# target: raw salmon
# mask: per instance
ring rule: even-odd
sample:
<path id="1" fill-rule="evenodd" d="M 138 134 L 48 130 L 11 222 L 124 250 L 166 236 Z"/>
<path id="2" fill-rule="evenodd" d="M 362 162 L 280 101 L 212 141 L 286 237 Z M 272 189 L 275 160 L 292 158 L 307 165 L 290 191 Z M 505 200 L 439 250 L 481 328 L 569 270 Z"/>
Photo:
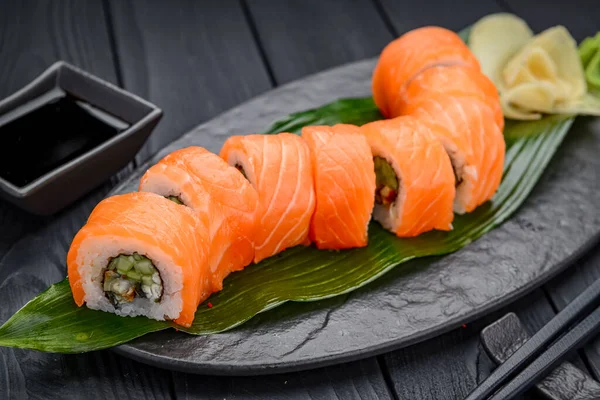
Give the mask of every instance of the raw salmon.
<path id="1" fill-rule="evenodd" d="M 220 153 L 221 157 L 231 165 L 237 167 L 258 192 L 259 201 L 258 212 L 258 229 L 255 240 L 255 252 L 254 261 L 258 262 L 291 247 L 302 244 L 310 244 L 308 237 L 310 221 L 315 205 L 315 198 L 309 149 L 302 137 L 289 133 L 280 133 L 273 135 L 260 135 L 234 136 L 227 139 Z"/>
<path id="2" fill-rule="evenodd" d="M 310 227 L 309 238 L 321 249 L 342 249 L 366 246 L 368 241 L 368 226 L 374 204 L 375 182 L 374 165 L 369 145 L 358 126 L 344 124 L 331 126 L 309 126 L 302 129 L 302 135 L 310 150 L 316 198 L 316 204 Z"/>
<path id="3" fill-rule="evenodd" d="M 369 142 L 374 159 L 377 184 L 376 202 L 372 216 L 386 228 L 400 237 L 412 237 L 434 229 L 447 231 L 452 229 L 453 213 L 453 202 L 455 194 L 454 177 L 451 161 L 437 136 L 446 134 L 444 127 L 425 120 L 409 116 L 402 116 L 397 118 L 369 123 L 360 127 Z"/>
<path id="4" fill-rule="evenodd" d="M 208 261 L 209 244 L 207 216 L 178 205 L 156 194 L 136 192 L 107 198 L 97 205 L 84 225 L 73 239 L 67 257 L 68 277 L 75 302 L 79 307 L 86 303 L 89 308 L 131 316 L 142 315 L 158 320 L 173 319 L 177 324 L 188 327 L 192 324 L 198 304 L 210 295 L 210 289 Z"/>
<path id="5" fill-rule="evenodd" d="M 223 280 L 232 272 L 241 270 L 254 260 L 254 240 L 257 229 L 257 220 L 258 194 L 252 186 L 239 172 L 236 168 L 230 166 L 220 157 L 201 147 L 191 146 L 171 153 L 149 169 L 140 182 L 140 191 L 152 191 L 161 195 L 178 197 L 183 204 L 209 216 L 211 247 L 209 263 L 211 267 L 213 291 L 221 291 Z M 173 171 L 179 171 L 178 177 L 165 175 L 173 175 Z"/>
<path id="6" fill-rule="evenodd" d="M 493 111 L 484 103 L 473 97 L 457 97 L 441 94 L 431 96 L 426 100 L 412 113 L 415 117 L 435 122 L 449 129 L 436 131 L 452 161 L 456 176 L 457 190 L 454 209 L 458 213 L 470 212 L 480 205 L 491 199 L 500 184 L 503 172 L 505 153 L 505 140 L 495 121 Z"/>
<path id="7" fill-rule="evenodd" d="M 433 26 L 425 26 L 408 32 L 391 42 L 385 47 L 380 56 L 372 77 L 372 88 L 374 100 L 384 116 L 388 118 L 399 116 L 392 107 L 406 83 L 424 69 L 437 65 L 444 65 L 465 64 L 480 69 L 480 64 L 467 46 L 457 34 L 445 28 Z"/>
<path id="8" fill-rule="evenodd" d="M 488 105 L 493 111 L 495 121 L 501 131 L 504 127 L 504 119 L 498 91 L 492 81 L 478 69 L 467 65 L 455 65 L 451 66 L 437 66 L 426 69 L 409 81 L 402 91 L 393 108 L 393 115 L 404 115 L 412 113 L 424 101 L 437 94 L 446 94 L 454 96 L 462 96 L 475 97 Z"/>

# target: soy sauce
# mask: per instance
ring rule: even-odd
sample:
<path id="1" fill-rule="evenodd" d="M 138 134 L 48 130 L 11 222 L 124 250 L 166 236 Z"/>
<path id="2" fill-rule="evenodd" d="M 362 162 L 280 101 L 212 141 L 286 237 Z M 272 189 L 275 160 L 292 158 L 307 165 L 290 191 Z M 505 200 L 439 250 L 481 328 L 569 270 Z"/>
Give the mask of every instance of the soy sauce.
<path id="1" fill-rule="evenodd" d="M 2 120 L 10 120 L 5 123 L 0 123 L 0 177 L 18 187 L 23 187 L 64 164 L 91 150 L 126 129 L 129 124 L 62 91 L 53 91 L 29 103 L 26 111 L 17 117 L 3 116 Z"/>

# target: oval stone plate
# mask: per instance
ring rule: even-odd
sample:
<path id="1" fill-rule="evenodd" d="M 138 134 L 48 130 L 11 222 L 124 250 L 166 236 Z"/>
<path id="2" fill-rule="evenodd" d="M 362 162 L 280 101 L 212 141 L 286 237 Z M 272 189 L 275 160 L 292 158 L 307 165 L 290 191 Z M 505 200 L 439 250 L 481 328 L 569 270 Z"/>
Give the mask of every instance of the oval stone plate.
<path id="1" fill-rule="evenodd" d="M 457 327 L 505 305 L 545 282 L 595 243 L 600 236 L 600 156 L 600 119 L 579 117 L 535 189 L 520 209 L 509 221 L 457 252 L 442 258 L 419 260 L 397 268 L 368 286 L 347 295 L 313 303 L 289 303 L 260 315 L 232 331 L 205 336 L 194 336 L 170 330 L 148 335 L 114 349 L 119 353 L 146 363 L 170 369 L 206 374 L 231 375 L 256 375 L 306 369 L 372 356 L 416 343 Z M 115 193 L 135 191 L 140 177 L 148 167 L 170 152 L 191 145 L 199 145 L 217 153 L 227 136 L 263 132 L 275 121 L 291 113 L 317 107 L 340 98 L 370 95 L 370 78 L 376 60 L 367 60 L 327 71 L 281 87 L 252 100 L 194 129 L 164 149 L 117 189 Z"/>

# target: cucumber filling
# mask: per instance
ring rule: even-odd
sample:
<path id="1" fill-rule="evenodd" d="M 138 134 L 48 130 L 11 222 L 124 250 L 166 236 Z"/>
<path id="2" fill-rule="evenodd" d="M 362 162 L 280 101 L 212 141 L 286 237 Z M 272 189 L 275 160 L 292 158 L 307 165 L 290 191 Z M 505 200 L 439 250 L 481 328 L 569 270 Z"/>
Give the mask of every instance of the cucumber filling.
<path id="1" fill-rule="evenodd" d="M 163 286 L 160 274 L 150 259 L 137 253 L 130 255 L 122 254 L 109 260 L 107 268 L 104 272 L 103 287 L 105 294 L 111 303 L 116 307 L 122 304 L 131 302 L 137 297 L 146 298 L 155 302 L 160 302 L 163 294 Z"/>
<path id="2" fill-rule="evenodd" d="M 176 203 L 177 204 L 182 205 L 184 204 L 178 196 L 166 196 L 167 199 Z"/>
<path id="3" fill-rule="evenodd" d="M 388 206 L 394 202 L 398 196 L 399 186 L 399 180 L 391 164 L 383 157 L 377 156 L 373 157 L 376 180 L 375 203 L 381 205 Z"/>
<path id="4" fill-rule="evenodd" d="M 248 179 L 245 173 L 243 166 L 239 164 L 235 164 L 235 168 L 244 176 L 244 178 Z"/>

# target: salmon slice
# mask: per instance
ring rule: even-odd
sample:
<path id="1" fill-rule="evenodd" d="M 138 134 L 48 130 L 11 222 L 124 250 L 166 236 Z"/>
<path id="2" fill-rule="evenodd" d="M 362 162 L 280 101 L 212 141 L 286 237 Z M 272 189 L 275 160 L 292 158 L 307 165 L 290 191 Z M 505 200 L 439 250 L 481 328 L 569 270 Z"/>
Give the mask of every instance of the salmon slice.
<path id="1" fill-rule="evenodd" d="M 107 198 L 97 205 L 84 225 L 74 237 L 67 256 L 68 277 L 75 303 L 81 307 L 85 302 L 89 308 L 130 316 L 142 315 L 158 320 L 173 319 L 177 324 L 188 327 L 192 324 L 198 305 L 210 295 L 208 259 L 209 245 L 207 216 L 192 212 L 189 208 L 180 206 L 156 194 L 136 192 Z M 106 278 L 111 259 L 124 255 L 132 257 L 134 253 L 137 258 L 150 260 L 157 272 L 157 276 L 150 276 L 150 285 L 160 281 L 161 290 L 160 299 L 154 301 L 136 293 L 121 304 L 114 305 L 109 301 Z M 131 284 L 130 280 L 121 280 L 122 284 Z M 114 273 L 120 280 L 120 274 Z M 130 266 L 130 271 L 137 271 Z"/>
<path id="2" fill-rule="evenodd" d="M 409 81 L 393 106 L 393 115 L 404 115 L 412 113 L 425 100 L 437 94 L 447 94 L 455 97 L 460 96 L 475 97 L 489 106 L 493 112 L 495 121 L 501 131 L 504 127 L 504 118 L 501 106 L 499 93 L 492 81 L 478 69 L 467 65 L 455 65 L 451 66 L 437 66 L 426 69 Z"/>
<path id="3" fill-rule="evenodd" d="M 201 147 L 192 146 L 170 153 L 148 170 L 140 182 L 140 191 L 152 191 L 161 195 L 179 197 L 183 204 L 208 215 L 211 244 L 209 263 L 211 267 L 213 291 L 221 291 L 224 278 L 232 272 L 241 270 L 254 260 L 254 239 L 257 228 L 258 193 L 237 169 L 228 165 L 221 157 Z M 178 171 L 177 177 L 172 176 L 174 171 Z"/>
<path id="4" fill-rule="evenodd" d="M 449 129 L 436 131 L 452 161 L 456 176 L 457 186 L 457 192 L 455 202 L 455 212 L 462 214 L 473 210 L 493 197 L 501 181 L 503 170 L 506 146 L 503 135 L 496 123 L 493 111 L 484 103 L 473 97 L 457 97 L 440 94 L 429 97 L 411 114 L 418 118 L 435 122 Z"/>
<path id="5" fill-rule="evenodd" d="M 368 142 L 357 126 L 345 124 L 331 126 L 309 126 L 302 129 L 302 135 L 310 150 L 316 200 L 315 212 L 312 217 L 309 234 L 310 239 L 320 249 L 342 249 L 367 246 L 368 240 L 368 226 L 374 204 L 375 182 L 374 164 Z"/>
<path id="6" fill-rule="evenodd" d="M 480 70 L 480 64 L 467 46 L 457 34 L 445 28 L 434 26 L 425 26 L 408 32 L 388 44 L 382 51 L 372 77 L 372 89 L 374 100 L 383 115 L 388 118 L 399 116 L 393 106 L 406 83 L 424 69 L 437 65 L 445 65 L 464 64 Z"/>
<path id="7" fill-rule="evenodd" d="M 255 252 L 254 261 L 258 262 L 291 247 L 302 244 L 310 244 L 308 237 L 310 221 L 315 205 L 315 198 L 309 149 L 302 137 L 289 133 L 280 133 L 275 135 L 262 135 L 234 136 L 227 139 L 220 153 L 221 157 L 230 165 L 238 168 L 255 188 L 259 197 L 258 214 L 258 228 L 255 240 Z"/>
<path id="8" fill-rule="evenodd" d="M 373 218 L 399 237 L 413 237 L 433 229 L 447 231 L 452 229 L 453 213 L 453 202 L 455 194 L 454 177 L 451 162 L 438 137 L 446 128 L 425 120 L 409 116 L 402 116 L 397 118 L 369 123 L 361 127 L 371 148 L 375 163 L 377 185 L 376 202 L 373 213 Z"/>

